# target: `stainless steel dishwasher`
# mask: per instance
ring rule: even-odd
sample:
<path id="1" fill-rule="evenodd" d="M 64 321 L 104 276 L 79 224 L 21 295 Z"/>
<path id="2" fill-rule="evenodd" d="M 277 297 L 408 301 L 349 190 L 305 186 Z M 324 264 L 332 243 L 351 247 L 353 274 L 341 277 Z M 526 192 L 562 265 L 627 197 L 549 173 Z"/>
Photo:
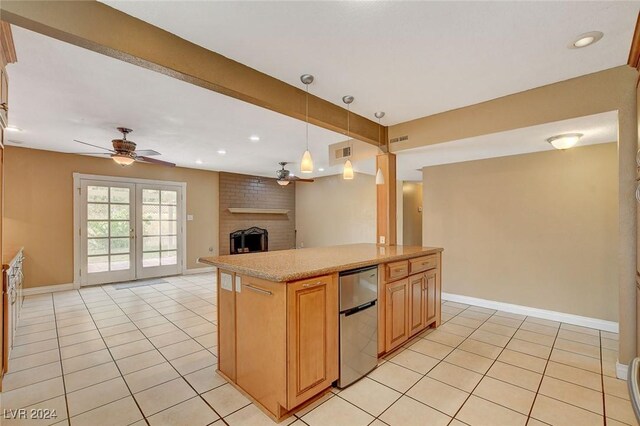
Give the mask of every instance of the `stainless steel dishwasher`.
<path id="1" fill-rule="evenodd" d="M 351 384 L 367 374 L 377 366 L 378 312 L 377 305 L 378 279 L 377 266 L 340 272 L 339 290 L 340 304 L 339 308 L 340 316 L 340 363 L 338 387 L 343 388 Z"/>

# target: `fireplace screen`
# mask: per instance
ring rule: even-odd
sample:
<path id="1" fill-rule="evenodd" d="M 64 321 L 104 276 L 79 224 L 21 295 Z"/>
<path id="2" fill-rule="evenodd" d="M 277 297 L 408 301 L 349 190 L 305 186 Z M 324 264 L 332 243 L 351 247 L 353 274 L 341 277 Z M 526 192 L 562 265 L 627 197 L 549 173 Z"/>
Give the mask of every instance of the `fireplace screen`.
<path id="1" fill-rule="evenodd" d="M 268 230 L 256 227 L 252 227 L 244 230 L 238 230 L 230 234 L 230 253 L 233 254 L 268 251 Z"/>

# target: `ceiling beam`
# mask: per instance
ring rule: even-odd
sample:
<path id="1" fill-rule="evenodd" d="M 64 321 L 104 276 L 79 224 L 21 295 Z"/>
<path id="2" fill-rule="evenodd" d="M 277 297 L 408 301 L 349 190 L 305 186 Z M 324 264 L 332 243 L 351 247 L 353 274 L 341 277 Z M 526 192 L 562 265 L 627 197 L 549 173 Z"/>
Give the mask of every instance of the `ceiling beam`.
<path id="1" fill-rule="evenodd" d="M 96 1 L 11 1 L 3 0 L 0 4 L 0 19 L 9 23 L 158 72 L 237 99 L 301 120 L 305 120 L 305 91 L 219 54 L 204 48 L 157 27 Z M 344 108 L 313 95 L 309 95 L 309 122 L 329 130 L 347 134 L 347 113 Z M 350 137 L 378 146 L 380 132 L 378 123 L 351 112 L 350 125 Z"/>

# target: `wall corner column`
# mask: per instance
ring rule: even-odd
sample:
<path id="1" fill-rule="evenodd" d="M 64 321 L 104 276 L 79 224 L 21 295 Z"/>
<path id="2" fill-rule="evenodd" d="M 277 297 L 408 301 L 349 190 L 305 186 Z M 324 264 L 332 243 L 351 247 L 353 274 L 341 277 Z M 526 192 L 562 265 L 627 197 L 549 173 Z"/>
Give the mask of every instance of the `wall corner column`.
<path id="1" fill-rule="evenodd" d="M 384 183 L 376 186 L 377 193 L 376 240 L 377 244 L 392 245 L 397 245 L 397 210 L 396 159 L 396 155 L 388 152 L 376 156 L 376 170 L 381 170 L 384 179 Z"/>

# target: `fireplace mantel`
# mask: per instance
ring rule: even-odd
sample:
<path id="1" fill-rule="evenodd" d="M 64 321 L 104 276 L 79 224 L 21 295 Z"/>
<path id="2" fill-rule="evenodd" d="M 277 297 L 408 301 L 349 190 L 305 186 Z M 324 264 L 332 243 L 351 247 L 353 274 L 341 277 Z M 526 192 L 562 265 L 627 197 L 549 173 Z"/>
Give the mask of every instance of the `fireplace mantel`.
<path id="1" fill-rule="evenodd" d="M 277 214 L 284 215 L 288 214 L 290 210 L 286 209 L 279 209 L 257 208 L 235 208 L 231 207 L 228 208 L 229 212 L 236 214 Z"/>

